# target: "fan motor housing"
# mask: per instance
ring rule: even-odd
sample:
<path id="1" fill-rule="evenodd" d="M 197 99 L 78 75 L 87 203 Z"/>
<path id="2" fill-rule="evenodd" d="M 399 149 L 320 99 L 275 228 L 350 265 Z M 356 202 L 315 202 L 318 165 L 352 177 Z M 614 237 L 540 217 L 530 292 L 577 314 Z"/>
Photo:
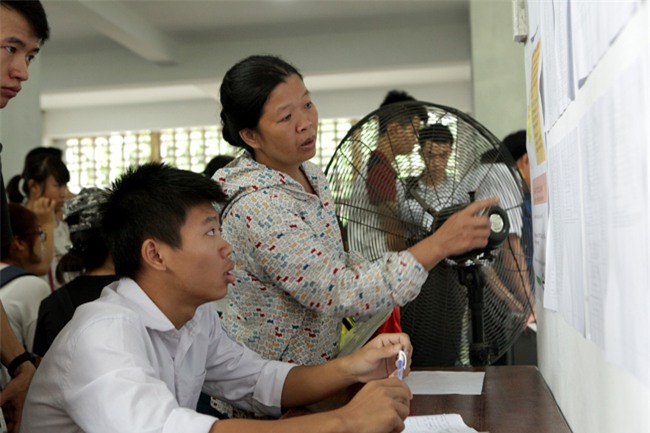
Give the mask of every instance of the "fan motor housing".
<path id="1" fill-rule="evenodd" d="M 498 206 L 492 206 L 485 211 L 490 221 L 491 231 L 489 236 L 487 245 L 483 248 L 477 249 L 455 256 L 447 257 L 451 260 L 458 262 L 475 259 L 482 256 L 489 257 L 489 253 L 499 247 L 507 239 L 510 229 L 510 224 L 509 219 L 505 210 Z M 467 203 L 446 208 L 437 213 L 434 217 L 432 231 L 434 232 L 440 228 L 446 221 L 449 217 L 467 207 Z"/>

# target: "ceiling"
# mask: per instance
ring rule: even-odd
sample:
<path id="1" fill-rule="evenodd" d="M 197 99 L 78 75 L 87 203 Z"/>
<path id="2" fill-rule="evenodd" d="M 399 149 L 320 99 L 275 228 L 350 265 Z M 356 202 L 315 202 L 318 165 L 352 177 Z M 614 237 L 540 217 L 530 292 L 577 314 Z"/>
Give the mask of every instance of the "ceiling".
<path id="1" fill-rule="evenodd" d="M 469 0 L 198 0 L 43 0 L 51 28 L 51 37 L 43 49 L 42 105 L 45 110 L 61 108 L 108 104 L 126 93 L 131 101 L 144 102 L 171 99 L 177 94 L 215 97 L 218 82 L 206 80 L 215 72 L 198 73 L 196 68 L 202 68 L 201 57 L 218 51 L 211 48 L 202 53 L 196 51 L 208 41 L 237 44 L 245 41 L 296 38 L 306 35 L 334 35 L 347 31 L 375 31 L 402 23 L 434 26 L 452 22 L 466 23 L 469 19 Z M 357 67 L 354 71 L 322 71 L 320 85 L 343 89 L 372 71 L 375 80 L 389 79 L 392 71 L 361 70 Z M 430 66 L 418 68 L 401 67 L 399 74 L 458 74 L 453 65 Z M 106 69 L 115 61 L 121 62 L 120 73 L 113 73 L 107 78 L 93 71 L 103 68 L 96 63 L 106 62 Z M 130 70 L 142 70 L 153 79 L 149 84 L 131 74 Z M 206 63 L 205 69 L 213 66 Z"/>
<path id="2" fill-rule="evenodd" d="M 405 17 L 412 20 L 423 16 L 433 25 L 445 22 L 454 17 L 466 16 L 468 12 L 468 0 L 43 0 L 52 29 L 52 37 L 48 45 L 56 47 L 60 44 L 82 41 L 90 46 L 100 43 L 107 38 L 117 40 L 119 23 L 128 24 L 126 20 L 139 21 L 162 38 L 177 39 L 182 42 L 193 42 L 200 38 L 211 37 L 233 39 L 272 34 L 298 35 L 308 31 L 329 33 L 349 25 L 375 27 Z M 93 20 L 87 20 L 90 13 L 104 23 L 96 27 Z"/>

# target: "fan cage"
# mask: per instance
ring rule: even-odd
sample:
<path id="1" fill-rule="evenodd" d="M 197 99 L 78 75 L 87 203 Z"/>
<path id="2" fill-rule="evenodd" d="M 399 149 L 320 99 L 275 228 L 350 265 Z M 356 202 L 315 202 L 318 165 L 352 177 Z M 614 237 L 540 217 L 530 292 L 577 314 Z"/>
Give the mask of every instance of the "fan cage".
<path id="1" fill-rule="evenodd" d="M 378 260 L 387 252 L 405 249 L 431 234 L 445 219 L 450 208 L 464 206 L 473 200 L 497 195 L 510 221 L 511 233 L 500 246 L 478 257 L 472 262 L 485 284 L 481 289 L 484 296 L 483 319 L 484 340 L 487 347 L 487 363 L 491 363 L 504 354 L 525 327 L 533 311 L 534 300 L 530 252 L 532 241 L 525 231 L 522 211 L 523 187 L 511 156 L 500 140 L 472 117 L 453 108 L 422 101 L 393 104 L 373 111 L 354 125 L 338 146 L 326 169 L 328 179 L 348 248 L 371 260 Z M 415 350 L 413 357 L 414 365 L 429 366 L 469 365 L 476 335 L 472 335 L 472 315 L 468 306 L 469 289 L 458 282 L 468 263 L 445 260 L 432 270 L 418 297 L 402 308 L 402 326 L 412 339 Z M 454 143 L 440 143 L 448 137 L 447 130 Z"/>

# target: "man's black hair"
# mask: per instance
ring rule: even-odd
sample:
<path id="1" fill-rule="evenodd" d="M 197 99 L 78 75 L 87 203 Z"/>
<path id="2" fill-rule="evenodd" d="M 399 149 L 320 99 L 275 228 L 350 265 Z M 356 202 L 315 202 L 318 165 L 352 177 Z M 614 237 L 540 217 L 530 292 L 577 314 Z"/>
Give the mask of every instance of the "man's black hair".
<path id="1" fill-rule="evenodd" d="M 380 107 L 394 103 L 401 102 L 407 102 L 416 101 L 416 99 L 405 91 L 401 90 L 393 89 L 388 92 L 380 105 Z"/>
<path id="2" fill-rule="evenodd" d="M 419 125 L 413 124 L 414 117 L 417 116 L 420 122 L 426 124 L 428 117 L 428 113 L 424 104 L 418 101 L 412 96 L 404 91 L 395 89 L 388 92 L 385 97 L 378 110 L 379 131 L 380 135 L 386 133 L 388 125 L 393 122 L 403 126 L 412 125 L 414 129 L 418 129 Z"/>
<path id="3" fill-rule="evenodd" d="M 213 176 L 216 171 L 225 166 L 236 158 L 230 155 L 217 155 L 210 160 L 206 166 L 203 172 L 204 175 L 210 178 Z"/>
<path id="4" fill-rule="evenodd" d="M 419 142 L 422 143 L 426 141 L 431 141 L 435 143 L 454 144 L 454 139 L 453 135 L 448 126 L 444 125 L 440 123 L 437 123 L 420 129 L 419 134 Z"/>
<path id="5" fill-rule="evenodd" d="M 527 153 L 526 142 L 526 130 L 522 129 L 512 133 L 507 136 L 503 139 L 503 143 L 510 153 L 515 161 L 522 157 L 523 155 Z"/>
<path id="6" fill-rule="evenodd" d="M 49 39 L 50 34 L 50 30 L 47 18 L 46 13 L 40 1 L 36 0 L 20 0 L 16 1 L 8 0 L 1 0 L 0 5 L 14 10 L 23 16 L 31 26 L 33 31 L 42 43 Z"/>
<path id="7" fill-rule="evenodd" d="M 201 204 L 225 203 L 226 197 L 217 183 L 199 173 L 178 169 L 162 163 L 147 163 L 137 167 L 131 167 L 113 183 L 108 199 L 101 207 L 102 218 L 101 223 L 104 236 L 113 260 L 116 276 L 134 278 L 140 270 L 141 262 L 141 246 L 145 239 L 154 238 L 175 248 L 181 248 L 181 238 L 180 231 L 190 209 Z"/>

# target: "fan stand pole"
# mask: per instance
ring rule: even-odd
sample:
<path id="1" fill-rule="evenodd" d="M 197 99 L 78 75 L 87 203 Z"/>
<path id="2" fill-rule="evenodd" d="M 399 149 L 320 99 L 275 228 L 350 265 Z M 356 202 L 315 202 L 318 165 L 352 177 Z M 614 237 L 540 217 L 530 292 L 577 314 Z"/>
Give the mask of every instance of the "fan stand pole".
<path id="1" fill-rule="evenodd" d="M 472 366 L 483 366 L 489 364 L 489 348 L 485 340 L 484 324 L 483 319 L 484 293 L 485 281 L 480 266 L 474 264 L 458 268 L 459 276 L 459 282 L 468 289 L 468 300 L 471 312 L 472 338 L 472 342 L 470 348 L 470 362 Z"/>

